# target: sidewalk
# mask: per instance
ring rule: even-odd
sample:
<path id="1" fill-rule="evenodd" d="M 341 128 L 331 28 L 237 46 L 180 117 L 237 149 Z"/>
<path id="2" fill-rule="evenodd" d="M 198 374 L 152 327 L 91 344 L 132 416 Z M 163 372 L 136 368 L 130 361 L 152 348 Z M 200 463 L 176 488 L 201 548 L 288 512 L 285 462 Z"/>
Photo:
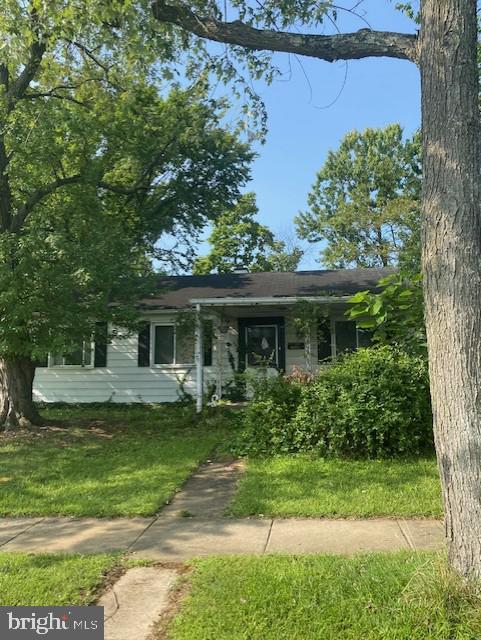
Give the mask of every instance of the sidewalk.
<path id="1" fill-rule="evenodd" d="M 183 489 L 159 515 L 151 518 L 82 519 L 66 518 L 0 518 L 0 551 L 39 553 L 99 553 L 111 551 L 129 551 L 139 558 L 160 561 L 182 561 L 195 556 L 234 554 L 264 554 L 277 553 L 300 554 L 320 553 L 349 554 L 371 551 L 420 550 L 442 549 L 444 545 L 444 532 L 442 522 L 433 520 L 379 519 L 358 520 L 350 519 L 271 519 L 266 518 L 236 519 L 221 517 L 233 494 L 242 468 L 238 463 L 229 464 L 213 463 L 200 468 L 189 480 Z"/>

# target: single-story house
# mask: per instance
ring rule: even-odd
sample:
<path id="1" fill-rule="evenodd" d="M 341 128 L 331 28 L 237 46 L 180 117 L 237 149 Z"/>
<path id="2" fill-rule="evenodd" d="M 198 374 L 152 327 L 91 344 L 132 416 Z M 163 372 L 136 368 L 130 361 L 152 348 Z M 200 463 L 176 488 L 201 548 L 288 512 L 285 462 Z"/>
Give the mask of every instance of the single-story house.
<path id="1" fill-rule="evenodd" d="M 369 342 L 369 336 L 345 316 L 348 301 L 357 291 L 376 290 L 380 279 L 391 273 L 391 269 L 318 270 L 316 271 L 253 273 L 241 272 L 213 275 L 159 277 L 159 294 L 140 301 L 140 311 L 144 322 L 138 334 L 109 330 L 111 337 L 108 344 L 83 343 L 76 352 L 66 356 L 49 355 L 47 366 L 37 368 L 34 384 L 34 399 L 45 402 L 137 402 L 154 403 L 176 401 L 184 392 L 196 397 L 199 409 L 206 393 L 220 397 L 227 394 L 236 372 L 261 367 L 270 372 L 292 372 L 296 367 L 313 371 L 346 350 L 353 350 Z M 306 315 L 305 308 L 317 310 Z"/>

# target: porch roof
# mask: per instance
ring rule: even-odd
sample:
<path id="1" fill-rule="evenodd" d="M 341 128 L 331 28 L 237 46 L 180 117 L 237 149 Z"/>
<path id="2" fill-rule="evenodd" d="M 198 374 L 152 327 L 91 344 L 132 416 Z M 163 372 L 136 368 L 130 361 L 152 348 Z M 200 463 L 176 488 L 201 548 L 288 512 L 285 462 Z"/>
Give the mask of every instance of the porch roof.
<path id="1" fill-rule="evenodd" d="M 344 299 L 359 291 L 367 290 L 376 291 L 380 279 L 395 272 L 393 268 L 322 270 L 314 271 L 284 272 L 235 273 L 189 276 L 159 277 L 157 292 L 149 298 L 141 300 L 142 307 L 147 308 L 179 309 L 190 307 L 194 304 L 237 306 L 278 303 L 289 304 L 301 299 L 316 300 L 339 298 Z"/>

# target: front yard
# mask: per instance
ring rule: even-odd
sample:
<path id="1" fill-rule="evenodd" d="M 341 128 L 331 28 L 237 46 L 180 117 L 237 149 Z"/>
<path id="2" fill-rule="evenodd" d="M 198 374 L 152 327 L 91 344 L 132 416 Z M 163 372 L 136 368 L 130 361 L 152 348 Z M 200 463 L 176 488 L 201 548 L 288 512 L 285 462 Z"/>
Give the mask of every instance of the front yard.
<path id="1" fill-rule="evenodd" d="M 315 640 L 360 640 L 475 640 L 481 637 L 481 602 L 479 594 L 448 573 L 444 559 L 434 554 L 404 552 L 392 554 L 373 554 L 348 558 L 333 556 L 280 556 L 213 558 L 195 561 L 191 583 L 191 591 L 170 627 L 169 640 Z"/>
<path id="2" fill-rule="evenodd" d="M 225 436 L 223 413 L 198 420 L 191 409 L 177 406 L 138 406 L 128 407 L 106 405 L 98 407 L 48 408 L 42 412 L 51 427 L 31 436 L 3 437 L 0 441 L 0 516 L 46 515 L 85 516 L 147 516 L 156 513 L 182 484 L 197 465 L 208 457 Z"/>
<path id="3" fill-rule="evenodd" d="M 43 412 L 50 427 L 28 436 L 0 438 L 0 516 L 42 515 L 47 516 L 148 516 L 158 512 L 198 465 L 221 447 L 226 449 L 232 424 L 230 415 L 219 410 L 199 419 L 191 408 L 176 406 L 104 406 L 49 407 Z M 434 458 L 356 461 L 335 459 L 325 460 L 305 455 L 249 459 L 246 471 L 228 513 L 237 517 L 257 515 L 286 517 L 442 517 L 438 475 Z"/>
<path id="4" fill-rule="evenodd" d="M 327 460 L 298 455 L 257 459 L 249 459 L 246 474 L 241 483 L 230 509 L 231 513 L 237 517 L 256 515 L 287 517 L 355 517 L 359 518 L 380 517 L 442 517 L 440 486 L 435 458 L 360 461 L 335 459 Z"/>
<path id="5" fill-rule="evenodd" d="M 69 556 L 59 555 L 30 555 L 18 553 L 0 553 L 0 606 L 39 606 L 84 605 L 91 604 L 95 601 L 106 576 L 120 560 L 116 555 Z"/>

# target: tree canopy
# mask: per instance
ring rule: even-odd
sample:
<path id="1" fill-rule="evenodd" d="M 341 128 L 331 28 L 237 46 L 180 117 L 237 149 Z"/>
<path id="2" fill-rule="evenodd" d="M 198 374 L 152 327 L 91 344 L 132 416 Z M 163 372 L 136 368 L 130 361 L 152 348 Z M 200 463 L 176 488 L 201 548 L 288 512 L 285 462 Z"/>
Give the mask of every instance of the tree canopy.
<path id="1" fill-rule="evenodd" d="M 363 132 L 353 131 L 347 134 L 336 151 L 330 151 L 326 161 L 318 174 L 312 190 L 308 198 L 309 209 L 296 218 L 299 235 L 311 242 L 327 241 L 327 245 L 321 252 L 321 262 L 330 268 L 390 266 L 398 264 L 405 252 L 405 260 L 411 262 L 416 259 L 419 264 L 419 244 L 421 165 L 419 135 L 404 141 L 401 125 L 394 124 L 381 129 L 367 129 Z"/>
<path id="2" fill-rule="evenodd" d="M 205 225 L 239 197 L 239 189 L 248 180 L 252 151 L 222 124 L 227 103 L 213 99 L 203 76 L 189 86 L 172 84 L 169 66 L 176 40 L 166 35 L 170 28 L 155 25 L 147 4 L 104 3 L 92 0 L 76 5 L 66 1 L 24 3 L 19 0 L 8 0 L 0 17 L 1 50 L 0 55 L 0 317 L 0 422 L 18 420 L 8 391 L 21 386 L 15 379 L 15 363 L 21 361 L 25 372 L 34 360 L 50 353 L 68 353 L 77 349 L 82 340 L 90 340 L 100 320 L 133 327 L 137 316 L 136 304 L 142 293 L 146 296 L 154 257 L 170 264 L 183 256 L 158 246 L 158 239 L 168 232 L 185 244 L 193 243 Z"/>
<path id="3" fill-rule="evenodd" d="M 287 248 L 285 243 L 277 239 L 269 228 L 256 220 L 258 209 L 254 192 L 242 195 L 234 206 L 226 210 L 216 219 L 209 241 L 211 248 L 208 254 L 197 259 L 194 264 L 194 274 L 231 272 L 236 270 L 259 271 L 295 271 L 298 265 L 303 253 L 299 247 Z"/>

